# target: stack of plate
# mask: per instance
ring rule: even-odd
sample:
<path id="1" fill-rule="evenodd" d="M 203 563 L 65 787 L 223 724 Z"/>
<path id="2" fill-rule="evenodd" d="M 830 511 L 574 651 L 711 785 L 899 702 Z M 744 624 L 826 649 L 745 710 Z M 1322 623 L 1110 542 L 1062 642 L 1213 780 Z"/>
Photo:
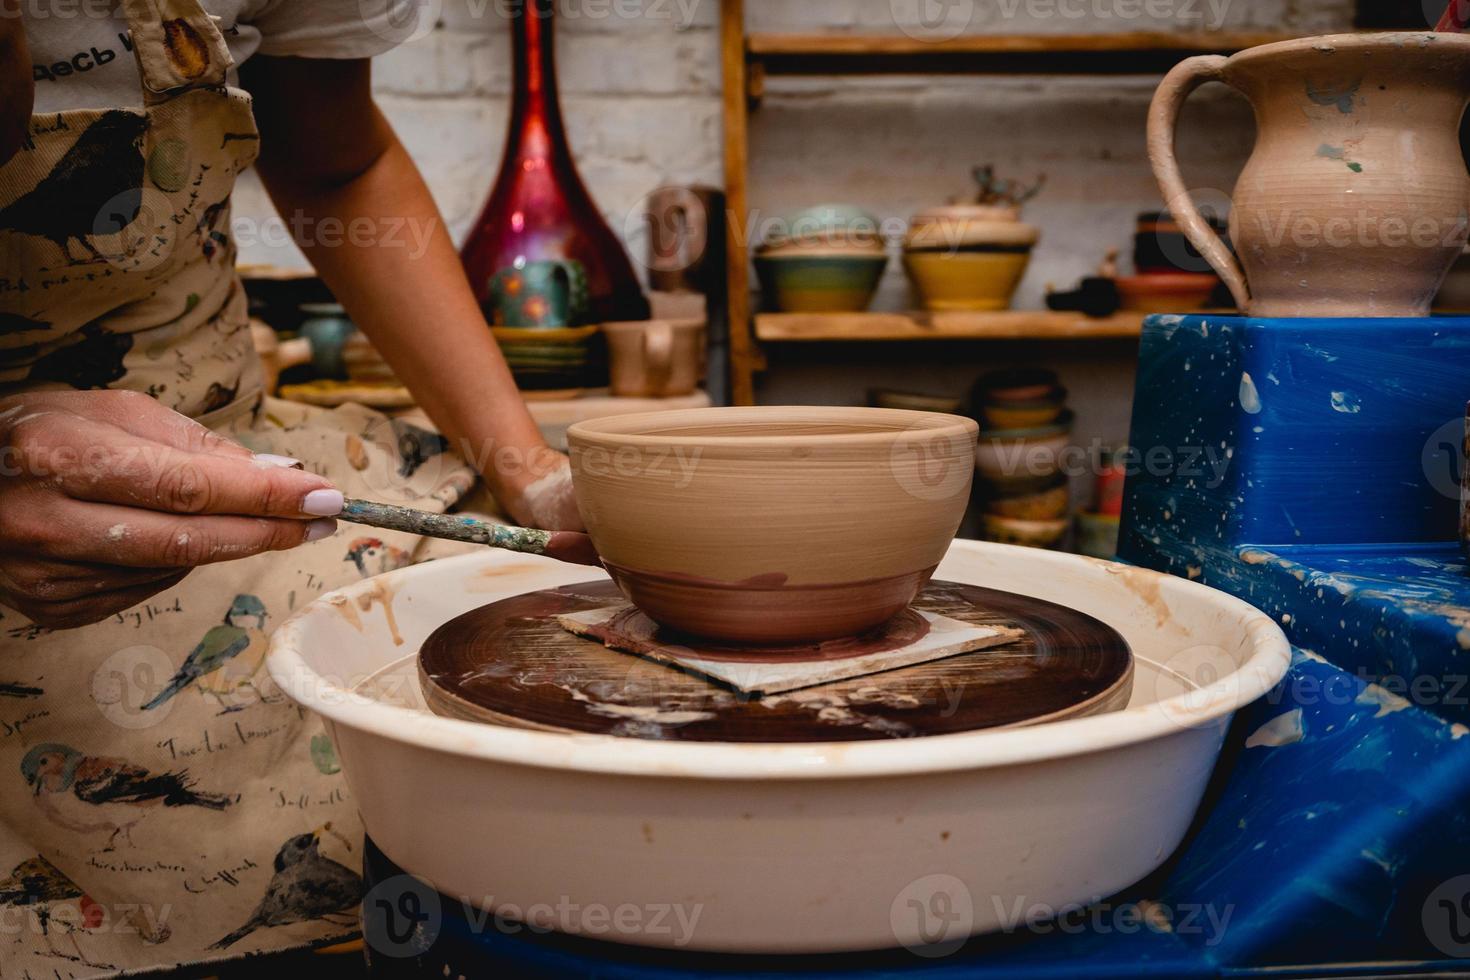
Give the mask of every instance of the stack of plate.
<path id="1" fill-rule="evenodd" d="M 1047 548 L 1059 547 L 1069 528 L 1070 487 L 1067 475 L 1061 469 L 1061 453 L 1070 445 L 1074 414 L 1066 407 L 1067 393 L 1053 372 L 1043 369 L 1020 369 L 987 374 L 975 385 L 974 404 L 982 426 L 977 453 L 981 495 L 984 501 L 983 537 L 996 542 Z"/>
<path id="2" fill-rule="evenodd" d="M 605 346 L 598 324 L 577 327 L 547 328 L 494 327 L 493 332 L 509 364 L 518 386 L 524 391 L 568 390 L 599 386 L 607 382 Z"/>

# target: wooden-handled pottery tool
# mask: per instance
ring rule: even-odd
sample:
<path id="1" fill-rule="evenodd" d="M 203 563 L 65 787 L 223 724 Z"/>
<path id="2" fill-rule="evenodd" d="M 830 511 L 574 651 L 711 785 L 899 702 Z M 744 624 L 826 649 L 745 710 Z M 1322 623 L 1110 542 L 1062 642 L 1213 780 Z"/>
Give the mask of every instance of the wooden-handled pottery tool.
<path id="1" fill-rule="evenodd" d="M 601 561 L 589 536 L 578 532 L 540 530 L 503 525 L 467 516 L 426 512 L 403 507 L 347 498 L 337 519 L 382 529 L 401 531 L 434 538 L 467 542 L 523 553 L 546 556 L 570 563 L 601 567 Z"/>

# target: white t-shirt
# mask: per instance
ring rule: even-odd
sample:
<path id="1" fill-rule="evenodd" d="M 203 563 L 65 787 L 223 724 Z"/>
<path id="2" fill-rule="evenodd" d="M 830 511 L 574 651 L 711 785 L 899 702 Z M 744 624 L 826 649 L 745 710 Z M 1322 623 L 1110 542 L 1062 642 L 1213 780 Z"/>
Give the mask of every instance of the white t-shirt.
<path id="1" fill-rule="evenodd" d="M 136 107 L 142 103 L 138 66 L 127 42 L 127 23 L 116 0 L 19 0 L 32 58 L 37 113 L 83 108 Z M 417 0 L 200 0 L 204 10 L 217 17 L 237 67 L 257 53 L 275 56 L 348 59 L 372 57 L 393 47 L 414 29 L 414 17 L 423 4 Z"/>

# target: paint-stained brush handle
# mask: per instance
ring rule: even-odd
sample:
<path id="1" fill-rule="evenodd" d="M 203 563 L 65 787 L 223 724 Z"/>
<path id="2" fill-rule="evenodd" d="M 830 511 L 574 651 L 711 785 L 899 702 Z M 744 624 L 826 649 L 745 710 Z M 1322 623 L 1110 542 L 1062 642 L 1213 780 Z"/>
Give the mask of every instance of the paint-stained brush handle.
<path id="1" fill-rule="evenodd" d="M 547 556 L 571 563 L 600 567 L 601 563 L 589 536 L 576 532 L 539 530 L 502 525 L 472 517 L 425 512 L 397 506 L 347 498 L 337 519 L 382 529 L 401 531 L 428 537 L 474 543 L 522 553 Z"/>

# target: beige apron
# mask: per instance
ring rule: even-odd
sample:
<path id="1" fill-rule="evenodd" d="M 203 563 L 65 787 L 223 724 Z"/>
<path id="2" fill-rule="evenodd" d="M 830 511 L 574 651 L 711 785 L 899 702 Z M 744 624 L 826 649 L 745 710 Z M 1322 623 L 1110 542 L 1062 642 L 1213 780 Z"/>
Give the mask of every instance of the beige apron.
<path id="1" fill-rule="evenodd" d="M 354 933 L 362 832 L 328 737 L 273 687 L 262 666 L 267 636 L 277 624 L 323 592 L 412 561 L 421 542 L 411 536 L 344 526 L 336 536 L 296 550 L 198 569 L 174 589 L 93 627 L 51 633 L 0 606 L 0 976 L 77 976 L 207 960 L 340 939 Z M 328 412 L 263 397 L 230 235 L 229 198 L 235 179 L 255 158 L 258 140 L 248 95 L 226 86 L 230 57 L 217 26 L 196 0 L 122 0 L 144 82 L 145 109 L 75 111 L 33 117 L 30 143 L 0 171 L 0 392 L 119 388 L 143 391 L 255 450 L 297 457 L 351 494 L 443 511 L 470 490 L 474 474 L 428 429 L 352 406 Z"/>

